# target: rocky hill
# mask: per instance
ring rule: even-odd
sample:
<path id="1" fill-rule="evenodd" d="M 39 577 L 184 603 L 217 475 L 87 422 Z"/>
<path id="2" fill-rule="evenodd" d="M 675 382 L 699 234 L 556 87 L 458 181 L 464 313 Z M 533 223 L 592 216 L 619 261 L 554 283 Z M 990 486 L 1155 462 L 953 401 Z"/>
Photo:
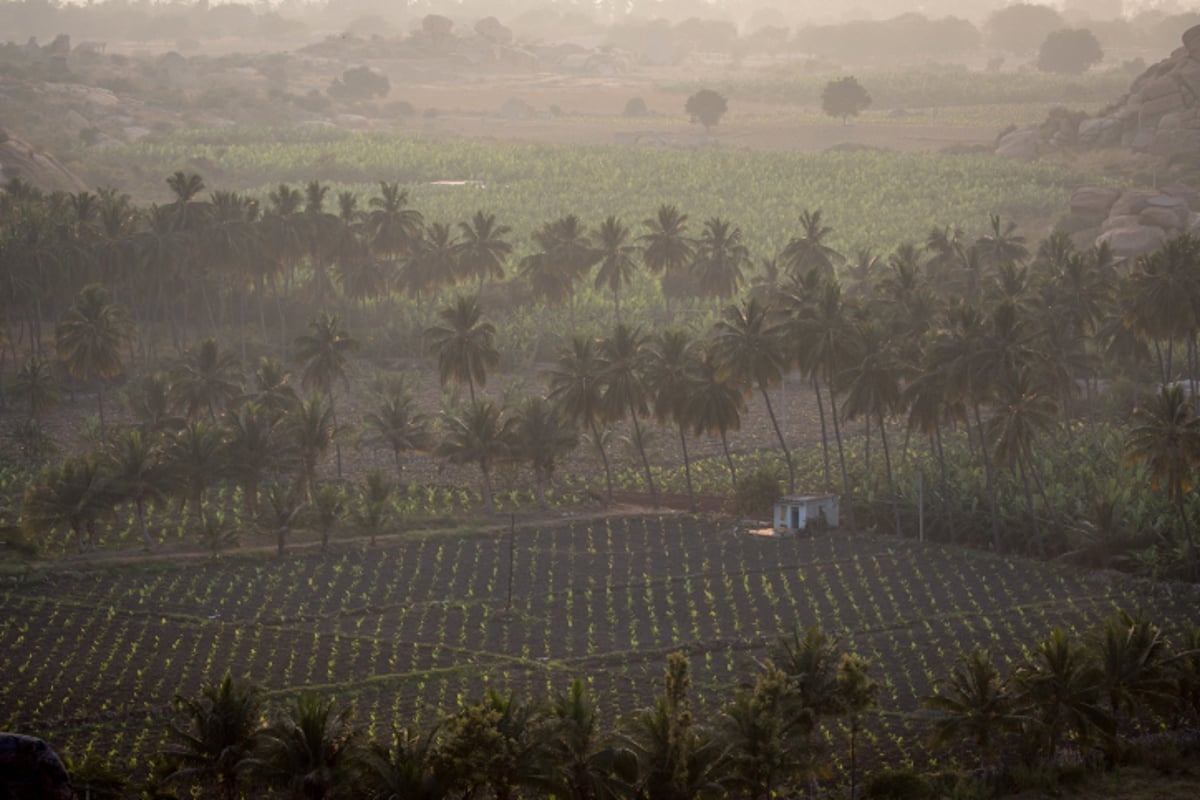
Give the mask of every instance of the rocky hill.
<path id="1" fill-rule="evenodd" d="M 0 177 L 4 183 L 14 177 L 45 191 L 61 190 L 74 192 L 86 189 L 87 185 L 64 166 L 52 155 L 41 150 L 29 142 L 17 136 L 4 128 L 0 128 Z"/>

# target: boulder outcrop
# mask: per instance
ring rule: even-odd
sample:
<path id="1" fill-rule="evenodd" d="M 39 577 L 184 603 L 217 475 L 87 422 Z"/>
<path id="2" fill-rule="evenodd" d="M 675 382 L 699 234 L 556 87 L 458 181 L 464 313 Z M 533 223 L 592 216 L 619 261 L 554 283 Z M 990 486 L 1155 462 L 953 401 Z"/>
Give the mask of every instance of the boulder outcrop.
<path id="1" fill-rule="evenodd" d="M 87 185 L 51 155 L 5 129 L 0 127 L 0 185 L 15 177 L 44 191 L 60 190 L 74 192 L 87 189 Z"/>
<path id="2" fill-rule="evenodd" d="M 1167 240 L 1182 233 L 1200 231 L 1200 196 L 1185 185 L 1173 185 L 1159 189 L 1132 189 L 1123 191 L 1112 187 L 1082 186 L 1072 194 L 1069 214 L 1059 227 L 1072 233 L 1078 246 L 1107 243 L 1117 257 L 1135 257 L 1157 249 Z"/>

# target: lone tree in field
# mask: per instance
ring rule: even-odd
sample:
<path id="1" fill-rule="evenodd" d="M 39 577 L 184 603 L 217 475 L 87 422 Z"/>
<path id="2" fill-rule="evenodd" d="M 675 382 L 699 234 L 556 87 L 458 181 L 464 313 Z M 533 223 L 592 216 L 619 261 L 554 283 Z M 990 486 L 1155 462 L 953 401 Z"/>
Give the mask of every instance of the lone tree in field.
<path id="1" fill-rule="evenodd" d="M 1062 74 L 1082 74 L 1103 59 L 1104 54 L 1100 44 L 1092 32 L 1086 29 L 1062 29 L 1050 33 L 1041 45 L 1037 61 L 1037 67 L 1040 71 Z"/>
<path id="2" fill-rule="evenodd" d="M 870 95 L 853 76 L 848 76 L 829 82 L 822 91 L 822 110 L 829 116 L 842 118 L 844 124 L 848 124 L 848 118 L 859 114 L 871 105 L 872 99 Z"/>
<path id="3" fill-rule="evenodd" d="M 686 99 L 685 110 L 689 115 L 692 122 L 698 122 L 705 126 L 706 132 L 710 132 L 712 127 L 716 126 L 727 110 L 727 102 L 724 96 L 711 89 L 703 89 Z"/>

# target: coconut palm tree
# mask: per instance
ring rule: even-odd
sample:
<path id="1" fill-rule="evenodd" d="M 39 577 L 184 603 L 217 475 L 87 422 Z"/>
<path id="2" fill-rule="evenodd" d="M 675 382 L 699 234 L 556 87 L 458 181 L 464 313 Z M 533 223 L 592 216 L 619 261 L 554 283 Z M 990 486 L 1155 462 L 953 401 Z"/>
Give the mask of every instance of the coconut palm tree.
<path id="1" fill-rule="evenodd" d="M 336 435 L 336 428 L 331 409 L 324 397 L 313 392 L 306 400 L 302 401 L 285 416 L 283 421 L 284 435 L 296 453 L 300 481 L 304 485 L 307 497 L 312 498 L 315 487 L 317 467 L 322 457 L 326 454 Z"/>
<path id="2" fill-rule="evenodd" d="M 172 725 L 172 742 L 163 750 L 168 769 L 167 781 L 192 783 L 199 781 L 216 784 L 223 800 L 234 800 L 239 796 L 240 782 L 246 763 L 253 753 L 262 734 L 263 699 L 261 689 L 226 672 L 219 684 L 205 684 L 196 698 L 187 698 L 176 695 L 175 702 L 187 717 L 187 726 Z"/>
<path id="3" fill-rule="evenodd" d="M 649 393 L 645 373 L 649 338 L 638 329 L 619 323 L 610 336 L 600 340 L 598 348 L 601 373 L 604 386 L 600 401 L 600 409 L 606 420 L 615 421 L 622 419 L 628 414 L 634 429 L 634 436 L 642 461 L 647 488 L 652 497 L 653 504 L 656 509 L 659 503 L 657 490 L 645 450 L 643 436 L 639 420 L 649 414 Z"/>
<path id="4" fill-rule="evenodd" d="M 217 412 L 242 393 L 240 378 L 240 363 L 236 354 L 230 351 L 222 352 L 217 340 L 207 337 L 196 346 L 188 349 L 182 360 L 173 371 L 172 387 L 179 406 L 183 408 L 188 419 L 195 419 L 202 412 L 207 412 L 210 421 L 216 422 Z"/>
<path id="5" fill-rule="evenodd" d="M 536 499 L 542 508 L 547 507 L 546 494 L 559 460 L 571 452 L 578 444 L 578 435 L 556 405 L 545 397 L 528 397 L 516 410 L 514 436 L 514 454 L 519 458 L 529 462 L 534 474 Z"/>
<path id="6" fill-rule="evenodd" d="M 734 383 L 725 377 L 710 348 L 706 347 L 698 359 L 693 373 L 689 378 L 684 415 L 690 422 L 693 433 L 720 434 L 724 453 L 731 480 L 731 488 L 736 489 L 737 477 L 728 442 L 728 432 L 740 429 L 741 412 L 745 409 L 744 395 Z"/>
<path id="7" fill-rule="evenodd" d="M 860 415 L 868 418 L 875 416 L 884 452 L 889 492 L 893 512 L 896 535 L 902 535 L 897 495 L 888 440 L 886 418 L 900 410 L 902 385 L 905 367 L 878 327 L 869 323 L 859 327 L 858 339 L 862 344 L 863 357 L 859 362 L 844 369 L 838 378 L 846 386 L 842 414 L 849 421 Z M 867 441 L 867 467 L 869 471 L 869 427 Z"/>
<path id="8" fill-rule="evenodd" d="M 373 410 L 368 412 L 363 419 L 365 430 L 361 441 L 388 446 L 393 452 L 398 480 L 403 481 L 403 454 L 407 452 L 425 452 L 433 446 L 432 422 L 428 415 L 420 412 L 410 392 L 401 389 L 389 392 L 379 398 Z"/>
<path id="9" fill-rule="evenodd" d="M 133 335 L 133 327 L 124 307 L 112 303 L 108 290 L 98 284 L 90 284 L 81 290 L 59 324 L 56 333 L 58 355 L 70 377 L 85 380 L 97 379 L 97 399 L 100 427 L 104 429 L 103 387 L 106 380 L 120 375 L 123 370 L 121 350 Z"/>
<path id="10" fill-rule="evenodd" d="M 637 760 L 629 749 L 605 742 L 600 728 L 599 709 L 582 681 L 576 678 L 565 692 L 559 693 L 550 702 L 546 748 L 549 763 L 553 765 L 551 784 L 556 795 L 578 800 L 618 800 L 629 795 L 637 776 Z"/>
<path id="11" fill-rule="evenodd" d="M 935 682 L 937 693 L 923 698 L 922 705 L 938 713 L 934 721 L 931 742 L 934 747 L 953 746 L 970 739 L 979 751 L 979 768 L 984 768 L 993 756 L 997 739 L 1007 732 L 1018 730 L 1021 720 L 1014 707 L 1014 700 L 1009 688 L 998 672 L 988 652 L 977 647 L 969 653 L 960 654 L 950 675 Z"/>
<path id="12" fill-rule="evenodd" d="M 443 800 L 448 792 L 446 781 L 434 768 L 432 746 L 435 740 L 433 734 L 423 736 L 412 734 L 407 728 L 393 732 L 391 747 L 375 740 L 368 741 L 364 747 L 351 754 L 352 771 L 354 776 L 353 784 L 365 800 L 397 800 L 402 797 L 411 800 Z"/>
<path id="13" fill-rule="evenodd" d="M 221 431 L 216 427 L 201 420 L 195 420 L 184 425 L 167 444 L 164 456 L 165 467 L 179 491 L 183 493 L 180 511 L 190 502 L 193 515 L 198 519 L 202 517 L 204 496 L 208 488 L 218 480 L 225 466 L 225 462 Z"/>
<path id="14" fill-rule="evenodd" d="M 706 221 L 701 235 L 696 242 L 694 256 L 690 266 L 699 293 L 704 296 L 724 299 L 734 296 L 742 283 L 744 270 L 751 262 L 748 248 L 742 243 L 742 229 L 717 216 Z"/>
<path id="15" fill-rule="evenodd" d="M 785 458 L 789 472 L 789 491 L 795 491 L 795 468 L 791 454 L 775 414 L 768 389 L 782 381 L 787 362 L 783 344 L 783 328 L 770 318 L 768 309 L 752 298 L 743 306 L 729 306 L 716 325 L 713 337 L 713 351 L 721 371 L 720 375 L 747 390 L 758 387 Z"/>
<path id="16" fill-rule="evenodd" d="M 33 421 L 43 418 L 57 407 L 60 396 L 60 391 L 54 375 L 52 363 L 35 355 L 30 355 L 17 373 L 14 388 L 14 399 L 26 401 L 29 406 L 29 420 Z"/>
<path id="17" fill-rule="evenodd" d="M 799 706 L 799 700 L 784 673 L 768 660 L 763 666 L 753 686 L 740 688 L 732 701 L 722 710 L 722 735 L 727 747 L 726 757 L 729 776 L 725 786 L 742 790 L 752 800 L 765 800 L 772 797 L 777 787 L 797 777 L 813 775 L 815 748 L 811 745 L 809 734 L 815 720 Z"/>
<path id="18" fill-rule="evenodd" d="M 1200 460 L 1200 417 L 1196 416 L 1182 386 L 1177 385 L 1163 388 L 1155 399 L 1138 407 L 1134 415 L 1134 425 L 1128 434 L 1125 443 L 1126 458 L 1132 462 L 1145 463 L 1149 469 L 1152 488 L 1165 491 L 1168 499 L 1174 501 L 1188 549 L 1189 569 L 1194 579 L 1200 576 L 1200 562 L 1197 557 L 1191 523 L 1186 510 L 1185 500 L 1192 485 L 1195 469 Z"/>
<path id="19" fill-rule="evenodd" d="M 95 547 L 95 529 L 97 520 L 111 505 L 107 481 L 98 459 L 89 455 L 67 458 L 57 465 L 45 467 L 26 491 L 22 511 L 23 525 L 32 536 L 46 533 L 59 526 L 65 526 L 75 535 L 78 549 L 80 553 Z"/>
<path id="20" fill-rule="evenodd" d="M 504 262 L 512 251 L 512 244 L 502 238 L 511 232 L 510 226 L 497 224 L 494 214 L 484 212 L 480 209 L 469 222 L 459 222 L 459 228 L 461 236 L 456 246 L 459 270 L 462 278 L 476 278 L 478 282 L 477 293 L 481 293 L 486 279 L 501 280 L 504 276 Z"/>
<path id="21" fill-rule="evenodd" d="M 548 770 L 545 728 L 540 710 L 529 704 L 520 702 L 512 695 L 505 696 L 491 688 L 482 701 L 463 706 L 443 724 L 434 754 L 435 769 L 448 778 L 452 794 L 464 797 L 472 797 L 489 788 L 496 800 L 513 800 L 521 789 L 529 789 L 545 783 Z M 480 758 L 480 753 L 487 753 L 487 758 Z"/>
<path id="22" fill-rule="evenodd" d="M 489 514 L 494 514 L 491 477 L 493 468 L 498 461 L 512 456 L 514 418 L 505 415 L 503 411 L 493 400 L 473 400 L 461 413 L 449 416 L 446 421 L 444 438 L 437 448 L 436 454 L 447 459 L 454 464 L 474 463 L 479 467 L 482 481 L 481 488 L 485 510 Z"/>
<path id="23" fill-rule="evenodd" d="M 156 370 L 143 375 L 129 392 L 127 400 L 131 411 L 137 422 L 138 428 L 148 435 L 174 434 L 185 424 L 185 420 L 175 412 L 175 395 L 169 374 L 163 370 Z"/>
<path id="24" fill-rule="evenodd" d="M 331 532 L 341 518 L 345 510 L 346 497 L 344 492 L 339 486 L 324 482 L 313 494 L 310 506 L 311 523 L 320 537 L 322 552 L 327 549 Z"/>
<path id="25" fill-rule="evenodd" d="M 580 427 L 590 431 L 592 440 L 597 448 L 604 467 L 608 501 L 612 500 L 613 487 L 611 471 L 599 426 L 603 418 L 602 399 L 604 395 L 603 363 L 592 339 L 576 334 L 562 352 L 554 369 L 549 372 L 549 399 L 557 405 L 565 417 Z"/>
<path id="26" fill-rule="evenodd" d="M 257 518 L 259 488 L 263 479 L 284 465 L 288 461 L 289 449 L 280 417 L 255 401 L 249 401 L 230 413 L 227 418 L 227 437 L 224 443 L 224 456 L 232 477 L 241 482 L 248 515 L 252 518 Z"/>
<path id="27" fill-rule="evenodd" d="M 799 218 L 801 233 L 791 238 L 780 254 L 783 264 L 796 276 L 815 268 L 824 278 L 832 278 L 834 265 L 844 261 L 844 256 L 826 244 L 827 238 L 832 232 L 832 228 L 824 224 L 821 210 L 811 211 L 804 209 Z"/>
<path id="28" fill-rule="evenodd" d="M 389 183 L 380 181 L 380 195 L 369 200 L 370 209 L 366 218 L 366 231 L 373 251 L 395 259 L 405 256 L 412 248 L 421 230 L 423 220 L 420 212 L 407 206 L 409 198 L 407 191 L 400 188 L 399 183 Z"/>
<path id="29" fill-rule="evenodd" d="M 620 303 L 620 292 L 634 277 L 637 267 L 635 259 L 638 253 L 637 245 L 630 243 L 630 231 L 617 217 L 609 215 L 596 229 L 592 237 L 599 255 L 597 272 L 594 281 L 594 288 L 598 290 L 607 289 L 613 296 L 615 316 L 619 323 L 621 318 Z"/>
<path id="30" fill-rule="evenodd" d="M 360 348 L 358 340 L 348 335 L 339 317 L 322 311 L 309 324 L 309 332 L 296 339 L 297 355 L 304 364 L 302 371 L 302 386 L 306 389 L 322 393 L 328 398 L 331 419 L 335 432 L 334 439 L 338 478 L 343 474 L 340 447 L 336 437 L 337 423 L 334 389 L 339 381 L 349 391 L 349 380 L 347 371 L 349 356 Z"/>
<path id="31" fill-rule="evenodd" d="M 276 717 L 262 732 L 257 756 L 250 762 L 251 767 L 267 782 L 284 790 L 292 800 L 323 800 L 335 792 L 344 780 L 361 733 L 353 724 L 351 708 L 347 707 L 335 712 L 333 699 L 323 700 L 314 694 L 302 693 L 290 702 L 283 713 Z"/>
<path id="32" fill-rule="evenodd" d="M 450 381 L 467 384 L 471 401 L 476 400 L 475 385 L 485 386 L 489 370 L 493 370 L 499 365 L 500 355 L 494 344 L 496 328 L 485 316 L 476 296 L 460 295 L 453 304 L 444 307 L 438 311 L 440 322 L 426 330 L 425 334 L 433 351 L 437 354 L 440 380 L 443 387 Z"/>
<path id="33" fill-rule="evenodd" d="M 645 381 L 654 415 L 660 424 L 670 421 L 677 427 L 685 468 L 685 480 L 690 502 L 694 510 L 695 501 L 686 433 L 687 428 L 692 425 L 692 419 L 688 415 L 690 408 L 690 394 L 699 362 L 694 341 L 687 332 L 680 330 L 670 330 L 662 333 L 652 339 L 647 349 L 644 367 Z"/>
<path id="34" fill-rule="evenodd" d="M 1173 369 L 1173 347 L 1175 342 L 1184 339 L 1192 343 L 1200 323 L 1200 279 L 1194 266 L 1200 258 L 1200 239 L 1185 235 L 1170 240 L 1158 250 L 1139 259 L 1125 289 L 1127 300 L 1124 310 L 1124 324 L 1154 342 L 1163 385 L 1170 382 Z"/>
<path id="35" fill-rule="evenodd" d="M 994 269 L 1025 260 L 1029 255 L 1025 242 L 1025 237 L 1016 233 L 1017 225 L 1012 221 L 1002 225 L 1002 220 L 999 214 L 990 214 L 990 231 L 979 237 L 976 244 L 984 264 Z"/>
<path id="36" fill-rule="evenodd" d="M 647 231 L 636 240 L 642 249 L 643 262 L 650 272 L 661 276 L 664 295 L 669 299 L 675 292 L 674 288 L 694 256 L 695 242 L 687 235 L 688 215 L 680 212 L 675 205 L 664 204 L 659 206 L 655 216 L 645 219 L 642 224 Z"/>
<path id="37" fill-rule="evenodd" d="M 401 263 L 399 274 L 399 283 L 419 304 L 423 294 L 453 282 L 459 271 L 459 245 L 450 226 L 444 223 L 433 222 L 414 239 Z"/>
<path id="38" fill-rule="evenodd" d="M 143 541 L 143 548 L 148 551 L 153 548 L 146 520 L 146 507 L 148 503 L 163 503 L 171 486 L 171 477 L 163 462 L 163 450 L 155 437 L 148 437 L 136 429 L 127 429 L 111 443 L 106 454 L 105 470 L 108 482 L 108 489 L 114 500 L 132 503 L 135 508 L 139 532 Z"/>
<path id="39" fill-rule="evenodd" d="M 1112 720 L 1104 707 L 1102 697 L 1102 674 L 1084 647 L 1072 641 L 1062 628 L 1056 627 L 1049 637 L 1035 648 L 1027 661 L 1019 666 L 1014 675 L 1017 708 L 1030 720 L 1031 733 L 1046 758 L 1053 759 L 1065 735 L 1071 734 L 1084 743 L 1097 731 L 1108 735 Z"/>
<path id="40" fill-rule="evenodd" d="M 288 536 L 294 529 L 299 528 L 307 510 L 307 504 L 304 497 L 294 484 L 286 483 L 271 484 L 266 493 L 267 509 L 255 520 L 260 531 L 275 538 L 278 557 L 284 556 Z"/>
<path id="41" fill-rule="evenodd" d="M 1160 629 L 1139 612 L 1136 616 L 1122 610 L 1107 618 L 1088 644 L 1101 673 L 1102 690 L 1113 718 L 1115 757 L 1121 757 L 1121 722 L 1126 719 L 1136 720 L 1141 712 L 1154 709 L 1168 710 L 1175 702 L 1170 672 L 1172 656 L 1168 642 Z"/>
<path id="42" fill-rule="evenodd" d="M 395 510 L 392 504 L 392 498 L 395 487 L 380 470 L 371 470 L 365 477 L 359 492 L 358 504 L 353 510 L 354 521 L 369 533 L 371 547 L 375 546 L 378 535 L 384 532 L 394 517 Z"/>
<path id="43" fill-rule="evenodd" d="M 247 398 L 259 403 L 274 416 L 282 416 L 296 407 L 300 401 L 299 397 L 290 382 L 291 376 L 282 362 L 264 355 L 260 359 L 252 377 L 250 390 Z"/>

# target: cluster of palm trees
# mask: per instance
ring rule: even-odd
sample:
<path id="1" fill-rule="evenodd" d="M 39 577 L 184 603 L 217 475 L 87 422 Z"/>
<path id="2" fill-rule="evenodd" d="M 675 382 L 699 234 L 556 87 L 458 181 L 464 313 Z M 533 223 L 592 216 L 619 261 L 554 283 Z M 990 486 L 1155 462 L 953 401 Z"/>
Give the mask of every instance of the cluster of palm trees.
<path id="1" fill-rule="evenodd" d="M 1124 377 L 1167 386 L 1160 401 L 1144 405 L 1129 452 L 1176 505 L 1176 523 L 1165 539 L 1187 542 L 1189 570 L 1198 569 L 1186 491 L 1200 454 L 1195 444 L 1174 445 L 1172 424 L 1187 432 L 1199 425 L 1186 397 L 1167 407 L 1168 384 L 1200 374 L 1197 332 L 1200 328 L 1200 243 L 1183 235 L 1135 262 L 1119 262 L 1103 247 L 1079 253 L 1066 235 L 1055 233 L 1034 249 L 996 215 L 981 237 L 942 227 L 884 257 L 864 250 L 849 258 L 830 247 L 831 230 L 818 211 L 803 211 L 797 232 L 775 257 L 753 264 L 739 229 L 723 219 L 709 219 L 694 237 L 686 214 L 667 204 L 643 222 L 640 235 L 613 216 L 591 229 L 570 213 L 531 232 L 528 254 L 516 260 L 509 228 L 482 211 L 455 226 L 426 222 L 397 184 L 384 184 L 363 210 L 353 193 L 337 196 L 338 214 L 325 211 L 327 186 L 278 187 L 263 206 L 244 196 L 215 191 L 205 202 L 200 176 L 181 172 L 168 179 L 176 201 L 141 211 L 115 192 L 42 195 L 16 181 L 0 197 L 6 219 L 0 247 L 9 348 L 0 347 L 0 359 L 21 345 L 29 355 L 14 386 L 31 410 L 23 440 L 35 454 L 46 445 L 36 422 L 53 404 L 41 389 L 53 371 L 41 343 L 44 318 L 58 317 L 57 362 L 70 379 L 95 385 L 103 427 L 103 389 L 125 347 L 132 361 L 149 328 L 169 329 L 181 355 L 194 332 L 239 330 L 246 364 L 246 314 L 256 305 L 264 342 L 271 337 L 267 308 L 273 307 L 281 359 L 306 343 L 286 333 L 298 310 L 364 304 L 408 293 L 420 315 L 437 319 L 419 327 L 419 355 L 436 354 L 441 381 L 465 384 L 472 402 L 446 420 L 446 458 L 479 466 L 488 507 L 493 465 L 521 454 L 513 427 L 527 417 L 548 424 L 541 441 L 557 443 L 534 468 L 540 494 L 574 441 L 570 430 L 584 431 L 600 458 L 610 494 L 613 481 L 608 448 L 613 426 L 627 425 L 650 495 L 659 489 L 643 423 L 653 417 L 678 437 L 685 484 L 691 489 L 689 434 L 720 434 L 732 483 L 737 479 L 728 436 L 741 425 L 745 398 L 758 395 L 776 438 L 789 489 L 797 488 L 796 441 L 818 436 L 781 423 L 770 390 L 791 375 L 802 375 L 817 402 L 822 467 L 819 483 L 849 498 L 870 498 L 869 523 L 909 533 L 915 501 L 896 478 L 897 468 L 928 463 L 936 477 L 927 487 L 935 536 L 950 538 L 983 508 L 991 548 L 1052 554 L 1065 548 L 1058 531 L 1064 511 L 1050 496 L 1044 446 L 1073 447 L 1083 418 L 1095 423 L 1102 378 Z M 508 316 L 489 321 L 483 309 L 485 283 L 500 281 L 512 259 L 525 294 L 541 304 L 566 303 L 584 278 L 612 296 L 615 321 L 597 336 L 562 335 L 543 404 L 517 413 L 478 393 L 502 360 L 496 344 Z M 686 322 L 662 327 L 626 319 L 621 297 L 640 268 L 658 275 L 665 298 L 694 294 L 720 300 L 688 301 Z M 102 362 L 85 344 L 99 324 L 117 361 Z M 335 414 L 333 379 L 317 370 L 309 382 Z M 463 281 L 473 289 L 432 307 L 427 301 Z M 118 302 L 103 303 L 103 288 L 65 294 L 98 278 Z M 309 459 L 302 482 L 311 486 L 318 463 Z M 913 453 L 912 440 L 929 443 L 928 456 Z M 111 321 L 96 316 L 124 307 Z"/>
<path id="2" fill-rule="evenodd" d="M 702 723 L 691 703 L 689 661 L 681 652 L 668 656 L 662 692 L 651 705 L 606 732 L 596 700 L 581 679 L 541 704 L 490 689 L 480 700 L 464 701 L 429 732 L 396 728 L 387 741 L 370 740 L 348 708 L 302 693 L 281 708 L 267 709 L 261 689 L 228 675 L 193 698 L 177 698 L 182 715 L 156 773 L 164 782 L 212 788 L 228 799 L 253 785 L 275 787 L 294 797 L 421 798 L 551 796 L 585 799 L 635 797 L 647 800 L 682 800 L 715 795 L 764 799 L 830 776 L 830 742 L 822 723 L 835 718 L 845 720 L 848 782 L 857 783 L 857 738 L 870 711 L 880 706 L 880 687 L 871 677 L 872 665 L 815 627 L 780 638 L 754 678 L 737 688 L 709 726 Z M 991 769 L 1000 763 L 1053 763 L 1061 750 L 1095 747 L 1115 764 L 1137 750 L 1136 736 L 1186 727 L 1200 718 L 1200 629 L 1186 629 L 1177 643 L 1145 617 L 1120 611 L 1077 640 L 1059 628 L 1029 650 L 1005 680 L 985 649 L 960 654 L 951 673 L 935 682 L 936 693 L 924 698 L 932 745 Z"/>

